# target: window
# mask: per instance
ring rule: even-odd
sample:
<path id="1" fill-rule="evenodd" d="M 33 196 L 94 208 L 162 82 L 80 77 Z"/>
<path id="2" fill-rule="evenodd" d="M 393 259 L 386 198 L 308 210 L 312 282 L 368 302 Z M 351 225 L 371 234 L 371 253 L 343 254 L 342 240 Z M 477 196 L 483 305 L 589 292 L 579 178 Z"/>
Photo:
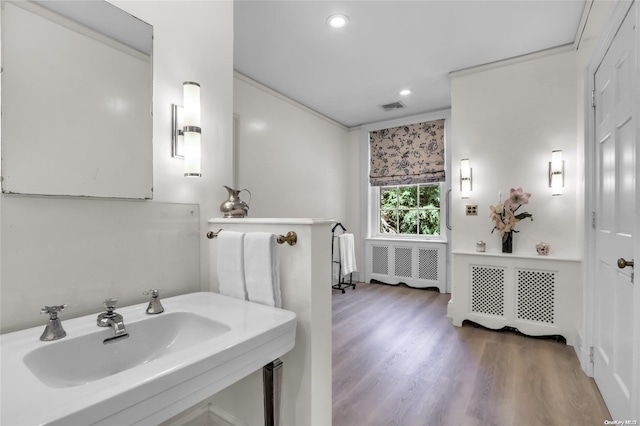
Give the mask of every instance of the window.
<path id="1" fill-rule="evenodd" d="M 450 186 L 446 175 L 447 161 L 445 154 L 448 139 L 450 111 L 425 114 L 412 118 L 415 124 L 410 124 L 405 118 L 363 127 L 362 143 L 368 145 L 368 150 L 363 151 L 362 161 L 369 162 L 366 176 L 369 185 L 366 191 L 367 208 L 363 210 L 363 219 L 366 225 L 367 238 L 396 240 L 414 240 L 436 242 L 446 242 L 448 231 L 447 218 L 449 209 L 447 203 Z"/>
<path id="2" fill-rule="evenodd" d="M 379 214 L 379 234 L 384 235 L 440 235 L 440 197 L 441 189 L 440 184 L 416 184 L 405 186 L 390 186 L 380 187 L 378 208 Z"/>

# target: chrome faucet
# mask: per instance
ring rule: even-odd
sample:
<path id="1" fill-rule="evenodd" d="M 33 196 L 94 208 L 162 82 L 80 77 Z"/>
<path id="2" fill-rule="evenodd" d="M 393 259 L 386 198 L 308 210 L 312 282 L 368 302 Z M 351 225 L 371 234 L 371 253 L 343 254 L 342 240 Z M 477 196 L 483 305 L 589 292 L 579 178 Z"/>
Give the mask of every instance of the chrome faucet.
<path id="1" fill-rule="evenodd" d="M 156 289 L 151 289 L 148 291 L 146 291 L 142 294 L 147 295 L 151 294 L 152 296 L 146 309 L 146 314 L 158 314 L 163 312 L 164 308 L 161 303 L 159 296 L 160 290 Z"/>
<path id="2" fill-rule="evenodd" d="M 116 340 L 121 339 L 128 338 L 129 335 L 125 328 L 122 315 L 115 312 L 115 306 L 117 302 L 117 299 L 105 299 L 104 304 L 106 311 L 98 315 L 97 320 L 97 325 L 100 327 L 110 327 L 115 331 L 115 335 L 104 340 L 104 344 L 110 343 Z"/>
<path id="3" fill-rule="evenodd" d="M 41 308 L 41 314 L 49 314 L 50 317 L 44 331 L 40 337 L 40 341 L 48 341 L 57 340 L 62 338 L 66 336 L 66 333 L 62 326 L 61 322 L 57 315 L 67 307 L 67 305 L 60 305 L 58 306 L 45 306 Z"/>

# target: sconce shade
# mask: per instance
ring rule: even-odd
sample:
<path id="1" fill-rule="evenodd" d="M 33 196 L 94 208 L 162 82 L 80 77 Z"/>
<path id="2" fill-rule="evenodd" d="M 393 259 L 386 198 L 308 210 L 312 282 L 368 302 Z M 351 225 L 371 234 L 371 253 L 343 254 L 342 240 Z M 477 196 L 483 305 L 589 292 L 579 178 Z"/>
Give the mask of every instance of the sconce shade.
<path id="1" fill-rule="evenodd" d="M 555 196 L 562 195 L 563 191 L 564 181 L 564 162 L 562 158 L 562 150 L 553 150 L 551 160 L 549 163 L 549 185 L 552 190 L 552 195 Z"/>
<path id="2" fill-rule="evenodd" d="M 184 126 L 195 126 L 200 127 L 201 124 L 200 119 L 200 85 L 197 83 L 188 81 L 183 83 L 183 87 L 184 115 Z"/>
<path id="3" fill-rule="evenodd" d="M 201 177 L 201 148 L 200 107 L 200 84 L 188 81 L 183 83 L 183 90 L 184 112 L 183 116 L 184 124 L 184 177 Z"/>
<path id="4" fill-rule="evenodd" d="M 471 172 L 470 163 L 469 159 L 462 159 L 461 162 L 461 178 L 466 179 L 470 178 Z"/>
<path id="5" fill-rule="evenodd" d="M 472 189 L 472 171 L 469 159 L 462 159 L 460 167 L 460 182 L 461 198 L 466 199 L 470 197 L 470 193 Z"/>
<path id="6" fill-rule="evenodd" d="M 191 126 L 185 126 L 184 135 L 184 177 L 201 177 L 201 135 L 199 127 Z"/>

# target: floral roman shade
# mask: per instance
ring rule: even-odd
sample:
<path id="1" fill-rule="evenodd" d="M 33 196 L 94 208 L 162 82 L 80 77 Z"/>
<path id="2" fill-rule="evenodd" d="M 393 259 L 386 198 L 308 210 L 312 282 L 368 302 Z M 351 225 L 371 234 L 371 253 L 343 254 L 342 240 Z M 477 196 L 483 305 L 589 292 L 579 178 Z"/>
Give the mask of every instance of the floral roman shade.
<path id="1" fill-rule="evenodd" d="M 370 134 L 370 185 L 375 186 L 402 185 L 421 183 L 440 182 L 445 180 L 444 119 L 369 132 Z"/>

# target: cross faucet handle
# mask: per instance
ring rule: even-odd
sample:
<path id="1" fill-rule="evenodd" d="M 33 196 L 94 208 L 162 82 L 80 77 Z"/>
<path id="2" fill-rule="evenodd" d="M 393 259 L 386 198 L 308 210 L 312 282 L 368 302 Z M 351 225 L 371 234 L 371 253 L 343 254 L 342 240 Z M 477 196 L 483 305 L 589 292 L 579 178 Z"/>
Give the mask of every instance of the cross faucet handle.
<path id="1" fill-rule="evenodd" d="M 40 313 L 43 314 L 49 314 L 51 319 L 56 319 L 57 317 L 58 312 L 60 312 L 64 310 L 67 306 L 65 303 L 64 305 L 44 306 L 41 309 Z"/>
<path id="2" fill-rule="evenodd" d="M 143 292 L 143 295 L 150 295 L 153 297 L 158 297 L 159 293 L 165 290 L 152 288 L 147 291 Z"/>
<path id="3" fill-rule="evenodd" d="M 118 300 L 113 298 L 109 298 L 104 300 L 104 305 L 108 312 L 110 313 L 114 311 Z"/>

